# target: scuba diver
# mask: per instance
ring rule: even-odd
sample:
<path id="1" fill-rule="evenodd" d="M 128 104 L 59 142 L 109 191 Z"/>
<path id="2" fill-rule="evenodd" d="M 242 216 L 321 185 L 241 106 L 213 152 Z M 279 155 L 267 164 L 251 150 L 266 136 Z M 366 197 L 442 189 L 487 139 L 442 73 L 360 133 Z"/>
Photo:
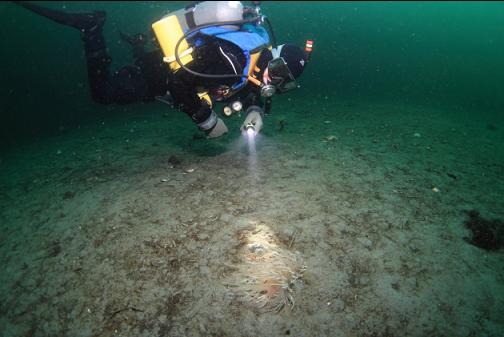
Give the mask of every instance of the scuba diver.
<path id="1" fill-rule="evenodd" d="M 230 116 L 235 112 L 246 111 L 246 117 L 241 129 L 244 134 L 255 135 L 261 130 L 264 116 L 271 110 L 271 99 L 274 94 L 286 92 L 298 87 L 296 80 L 302 73 L 311 53 L 312 41 L 308 40 L 304 50 L 292 44 L 277 45 L 268 19 L 260 13 L 260 1 L 254 1 L 252 7 L 245 7 L 238 1 L 214 1 L 194 2 L 180 10 L 170 13 L 152 25 L 159 48 L 148 52 L 145 47 L 149 40 L 144 34 L 128 35 L 121 32 L 121 38 L 131 45 L 135 62 L 111 73 L 110 68 L 112 60 L 107 50 L 103 32 L 106 16 L 105 11 L 95 11 L 91 13 L 71 13 L 47 8 L 27 2 L 15 1 L 18 5 L 61 24 L 76 28 L 81 32 L 84 45 L 90 89 L 93 101 L 104 104 L 124 104 L 142 101 L 161 101 L 186 113 L 201 130 L 210 138 L 218 137 L 228 132 L 226 125 L 213 109 L 214 102 L 222 102 L 226 104 L 223 110 L 224 116 Z M 269 32 L 262 26 L 268 22 Z"/>

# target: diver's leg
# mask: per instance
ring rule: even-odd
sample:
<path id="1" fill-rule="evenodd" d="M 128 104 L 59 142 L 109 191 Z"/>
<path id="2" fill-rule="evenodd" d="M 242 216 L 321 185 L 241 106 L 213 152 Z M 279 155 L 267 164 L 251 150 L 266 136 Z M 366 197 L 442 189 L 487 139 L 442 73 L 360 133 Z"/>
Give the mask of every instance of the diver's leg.
<path id="1" fill-rule="evenodd" d="M 215 125 L 217 116 L 213 111 L 209 103 L 198 95 L 197 87 L 198 79 L 194 77 L 194 76 L 183 71 L 179 71 L 171 76 L 168 85 L 169 91 L 173 99 L 173 106 L 187 114 L 198 127 L 203 130 L 208 130 Z"/>
<path id="2" fill-rule="evenodd" d="M 110 68 L 112 60 L 108 53 L 101 28 L 99 31 L 94 31 L 93 33 L 83 34 L 82 38 L 84 45 L 87 66 L 88 80 L 92 97 L 95 102 L 105 104 L 113 103 L 115 99 L 115 91 L 111 83 Z"/>
<path id="3" fill-rule="evenodd" d="M 122 32 L 120 32 L 121 39 L 126 42 L 131 46 L 132 50 L 132 54 L 134 58 L 139 59 L 137 58 L 142 58 L 146 52 L 145 51 L 145 46 L 147 42 L 147 38 L 144 34 L 140 33 L 133 35 L 128 35 Z"/>
<path id="4" fill-rule="evenodd" d="M 102 28 L 91 32 L 84 33 L 82 38 L 84 42 L 85 48 L 89 83 L 93 100 L 99 103 L 106 104 L 116 103 L 125 104 L 143 100 L 147 94 L 147 84 L 142 69 L 136 65 L 128 65 L 123 67 L 111 76 L 110 67 L 112 60 L 108 53 L 102 31 Z"/>
<path id="5" fill-rule="evenodd" d="M 89 83 L 93 100 L 99 103 L 112 103 L 114 94 L 114 90 L 110 84 L 110 65 L 112 60 L 107 51 L 105 41 L 102 30 L 106 17 L 106 13 L 102 11 L 98 11 L 91 13 L 69 13 L 62 11 L 45 8 L 31 3 L 20 1 L 15 1 L 15 3 L 35 13 L 48 18 L 55 22 L 75 28 L 82 32 L 82 39 L 84 42 L 88 74 Z"/>
<path id="6" fill-rule="evenodd" d="M 110 72 L 110 67 L 112 60 L 108 53 L 103 33 L 103 28 L 106 18 L 106 13 L 103 11 L 95 11 L 91 13 L 69 13 L 62 11 L 45 8 L 32 3 L 16 1 L 17 4 L 27 9 L 61 24 L 76 28 L 82 32 L 82 39 L 84 43 L 87 66 L 88 78 L 92 97 L 94 101 L 104 104 L 117 103 L 129 103 L 141 99 L 144 94 L 145 82 L 139 69 L 135 66 L 130 66 L 124 67 L 112 76 Z"/>
<path id="7" fill-rule="evenodd" d="M 111 75 L 110 71 L 110 67 L 112 60 L 108 53 L 101 29 L 92 32 L 83 34 L 88 74 L 89 83 L 93 100 L 98 103 L 107 104 L 116 103 L 125 104 L 143 100 L 147 94 L 147 85 L 141 68 L 136 65 L 127 65 Z"/>
<path id="8" fill-rule="evenodd" d="M 68 13 L 63 11 L 55 10 L 43 7 L 24 1 L 15 1 L 13 2 L 31 11 L 48 18 L 58 23 L 73 27 L 80 30 L 84 33 L 89 32 L 93 32 L 94 30 L 101 29 L 105 21 L 106 16 L 104 11 L 95 11 L 92 13 Z"/>

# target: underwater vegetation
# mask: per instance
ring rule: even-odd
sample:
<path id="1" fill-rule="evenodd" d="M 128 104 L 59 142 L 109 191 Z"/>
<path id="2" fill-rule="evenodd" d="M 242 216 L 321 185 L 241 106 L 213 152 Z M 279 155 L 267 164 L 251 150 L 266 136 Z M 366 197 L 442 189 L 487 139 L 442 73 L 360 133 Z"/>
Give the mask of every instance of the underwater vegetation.
<path id="1" fill-rule="evenodd" d="M 475 210 L 467 211 L 466 212 L 469 218 L 464 224 L 472 233 L 472 237 L 463 239 L 473 245 L 486 250 L 492 251 L 500 249 L 504 243 L 504 222 L 500 220 L 489 220 L 481 217 L 479 212 Z"/>

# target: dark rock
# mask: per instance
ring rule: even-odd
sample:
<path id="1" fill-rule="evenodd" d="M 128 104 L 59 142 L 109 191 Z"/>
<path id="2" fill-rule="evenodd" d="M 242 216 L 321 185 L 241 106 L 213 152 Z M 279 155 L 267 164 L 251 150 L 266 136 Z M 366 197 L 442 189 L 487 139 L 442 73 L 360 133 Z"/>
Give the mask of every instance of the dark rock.
<path id="1" fill-rule="evenodd" d="M 447 173 L 447 176 L 455 180 L 457 180 L 458 179 L 456 175 L 449 173 Z"/>
<path id="2" fill-rule="evenodd" d="M 173 167 L 175 167 L 180 166 L 181 162 L 175 155 L 171 155 L 168 159 L 168 163 Z"/>
<path id="3" fill-rule="evenodd" d="M 49 246 L 48 253 L 49 257 L 55 257 L 59 255 L 61 253 L 62 249 L 59 241 L 53 241 L 51 245 Z"/>
<path id="4" fill-rule="evenodd" d="M 469 218 L 464 224 L 472 233 L 472 238 L 464 238 L 465 241 L 480 248 L 491 251 L 500 249 L 504 243 L 504 222 L 501 220 L 489 220 L 481 217 L 479 212 L 475 210 L 467 211 L 466 212 Z"/>
<path id="5" fill-rule="evenodd" d="M 65 200 L 71 199 L 75 197 L 75 192 L 69 191 L 68 191 L 64 193 L 63 198 Z"/>

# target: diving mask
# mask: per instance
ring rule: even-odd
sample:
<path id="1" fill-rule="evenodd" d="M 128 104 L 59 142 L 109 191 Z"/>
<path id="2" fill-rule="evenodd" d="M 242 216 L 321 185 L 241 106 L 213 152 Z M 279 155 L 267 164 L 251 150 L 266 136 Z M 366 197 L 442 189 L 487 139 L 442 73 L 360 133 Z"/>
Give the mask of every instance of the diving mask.
<path id="1" fill-rule="evenodd" d="M 289 91 L 298 87 L 297 83 L 294 77 L 288 67 L 283 57 L 276 57 L 269 62 L 268 67 L 268 73 L 271 80 L 271 84 L 281 93 Z"/>

